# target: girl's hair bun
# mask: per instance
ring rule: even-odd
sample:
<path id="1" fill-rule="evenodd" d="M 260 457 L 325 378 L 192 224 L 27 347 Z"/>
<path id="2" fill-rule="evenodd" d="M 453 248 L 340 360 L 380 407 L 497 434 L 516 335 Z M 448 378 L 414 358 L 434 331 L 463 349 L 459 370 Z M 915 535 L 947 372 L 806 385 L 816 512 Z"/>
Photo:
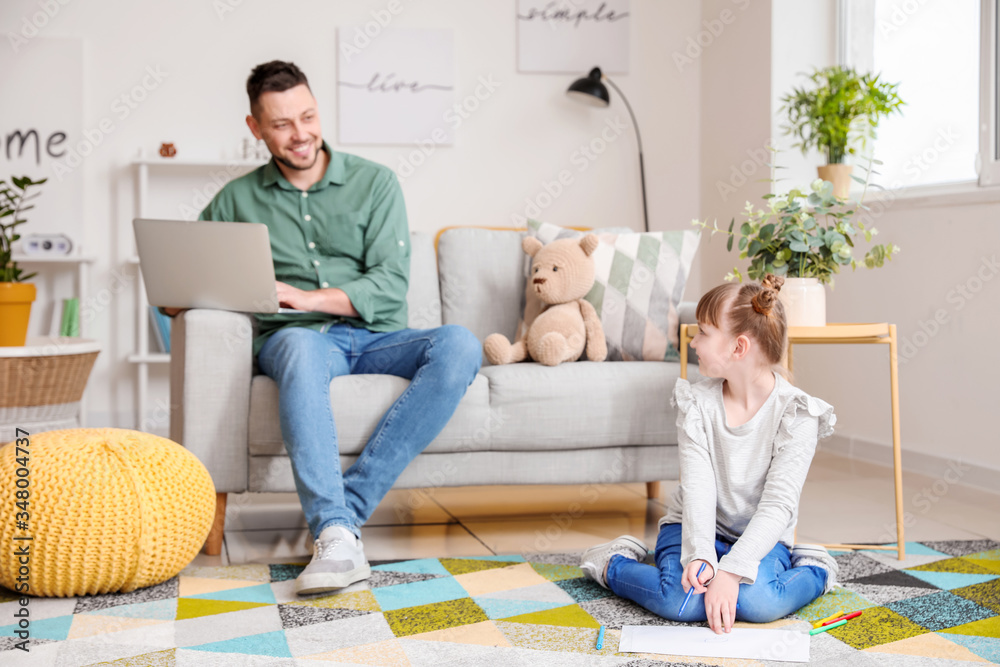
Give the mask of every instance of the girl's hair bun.
<path id="1" fill-rule="evenodd" d="M 767 273 L 761 283 L 762 289 L 755 294 L 751 299 L 751 303 L 755 311 L 766 316 L 770 314 L 779 292 L 784 282 L 785 278 Z"/>

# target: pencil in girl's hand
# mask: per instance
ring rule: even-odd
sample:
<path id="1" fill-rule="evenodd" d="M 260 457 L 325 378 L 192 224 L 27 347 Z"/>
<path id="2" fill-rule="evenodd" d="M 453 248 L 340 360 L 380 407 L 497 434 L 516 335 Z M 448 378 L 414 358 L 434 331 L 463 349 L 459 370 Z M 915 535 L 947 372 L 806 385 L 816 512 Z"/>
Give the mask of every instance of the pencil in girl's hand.
<path id="1" fill-rule="evenodd" d="M 693 593 L 693 584 L 689 589 L 680 609 L 679 614 L 680 616 L 683 612 L 691 597 Z M 707 563 L 703 562 L 700 567 L 696 576 L 696 580 L 700 583 L 700 577 L 704 570 Z"/>

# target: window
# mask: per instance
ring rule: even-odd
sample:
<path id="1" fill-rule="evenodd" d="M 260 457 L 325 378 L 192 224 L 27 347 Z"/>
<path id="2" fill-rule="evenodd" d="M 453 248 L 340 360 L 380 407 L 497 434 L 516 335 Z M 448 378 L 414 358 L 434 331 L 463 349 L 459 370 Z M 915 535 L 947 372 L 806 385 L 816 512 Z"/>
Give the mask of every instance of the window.
<path id="1" fill-rule="evenodd" d="M 976 165 L 982 139 L 979 130 L 980 100 L 980 46 L 981 4 L 995 4 L 998 0 L 841 0 L 845 20 L 841 24 L 848 32 L 842 43 L 842 60 L 861 71 L 879 72 L 882 80 L 899 84 L 898 93 L 905 103 L 902 113 L 881 119 L 874 144 L 869 148 L 883 164 L 874 182 L 891 189 L 976 181 Z"/>
<path id="2" fill-rule="evenodd" d="M 1000 186 L 1000 47 L 1000 2 L 996 0 L 982 0 L 981 35 L 981 87 L 980 116 L 981 120 L 980 147 L 981 162 L 980 171 L 980 185 Z"/>

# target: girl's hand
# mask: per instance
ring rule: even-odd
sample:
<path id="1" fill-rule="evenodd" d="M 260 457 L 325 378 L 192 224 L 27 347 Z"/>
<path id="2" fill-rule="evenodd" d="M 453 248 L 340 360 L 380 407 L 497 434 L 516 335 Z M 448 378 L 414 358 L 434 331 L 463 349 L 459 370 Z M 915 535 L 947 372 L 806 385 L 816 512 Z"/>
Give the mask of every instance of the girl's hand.
<path id="1" fill-rule="evenodd" d="M 689 563 L 682 576 L 681 586 L 686 594 L 693 585 L 695 594 L 703 594 L 709 589 L 703 584 L 711 579 L 714 573 L 714 569 L 712 565 L 702 560 L 694 560 Z M 707 566 L 701 577 L 697 576 L 698 571 L 703 563 Z"/>
<path id="2" fill-rule="evenodd" d="M 708 587 L 705 599 L 705 607 L 707 619 L 711 629 L 718 634 L 730 632 L 734 624 L 739 587 L 741 576 L 721 570 Z"/>

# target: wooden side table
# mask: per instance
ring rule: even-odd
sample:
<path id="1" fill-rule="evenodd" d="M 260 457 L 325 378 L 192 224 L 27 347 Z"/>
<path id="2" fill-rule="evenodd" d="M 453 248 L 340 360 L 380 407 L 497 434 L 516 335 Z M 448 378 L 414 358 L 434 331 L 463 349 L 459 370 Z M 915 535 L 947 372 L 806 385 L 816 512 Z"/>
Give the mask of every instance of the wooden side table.
<path id="1" fill-rule="evenodd" d="M 802 344 L 880 344 L 889 346 L 891 407 L 897 535 L 897 547 L 847 544 L 828 544 L 823 546 L 837 549 L 896 550 L 900 561 L 905 558 L 905 546 L 903 512 L 903 497 L 898 387 L 898 342 L 895 324 L 883 323 L 832 323 L 822 327 L 789 327 L 788 334 L 789 343 L 784 365 L 791 371 L 793 360 L 793 345 Z M 680 350 L 681 378 L 687 379 L 688 345 L 698 331 L 698 324 L 685 324 L 680 327 Z"/>

